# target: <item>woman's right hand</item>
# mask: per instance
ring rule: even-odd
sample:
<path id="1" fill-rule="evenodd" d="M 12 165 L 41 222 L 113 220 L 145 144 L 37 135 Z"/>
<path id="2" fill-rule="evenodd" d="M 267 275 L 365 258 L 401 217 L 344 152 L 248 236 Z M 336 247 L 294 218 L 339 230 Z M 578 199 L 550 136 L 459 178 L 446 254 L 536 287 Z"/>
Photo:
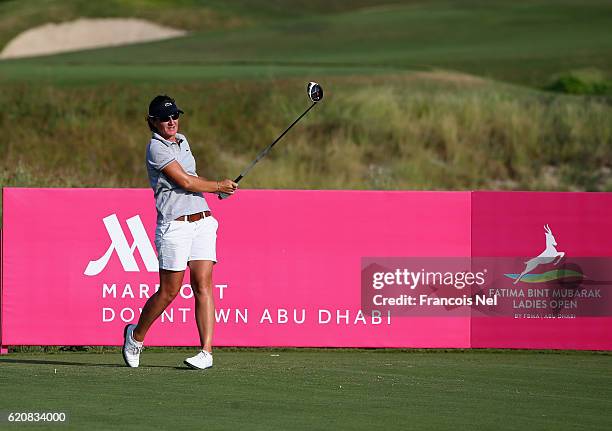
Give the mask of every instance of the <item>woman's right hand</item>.
<path id="1" fill-rule="evenodd" d="M 225 179 L 217 182 L 218 186 L 218 190 L 216 190 L 220 193 L 230 194 L 230 195 L 234 193 L 238 187 L 238 184 L 233 181 L 229 179 Z"/>

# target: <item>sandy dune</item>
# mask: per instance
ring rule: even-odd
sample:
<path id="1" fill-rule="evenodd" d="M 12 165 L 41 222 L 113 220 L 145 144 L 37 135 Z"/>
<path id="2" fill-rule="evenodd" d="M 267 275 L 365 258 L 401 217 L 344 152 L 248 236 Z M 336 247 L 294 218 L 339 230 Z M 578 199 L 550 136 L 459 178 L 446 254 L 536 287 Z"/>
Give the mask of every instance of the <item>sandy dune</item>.
<path id="1" fill-rule="evenodd" d="M 82 18 L 74 21 L 57 24 L 50 23 L 30 29 L 20 34 L 9 42 L 0 54 L 0 59 L 37 56 L 72 51 L 158 40 L 182 36 L 187 33 L 184 31 L 161 26 L 142 19 L 123 18 L 86 19 Z"/>

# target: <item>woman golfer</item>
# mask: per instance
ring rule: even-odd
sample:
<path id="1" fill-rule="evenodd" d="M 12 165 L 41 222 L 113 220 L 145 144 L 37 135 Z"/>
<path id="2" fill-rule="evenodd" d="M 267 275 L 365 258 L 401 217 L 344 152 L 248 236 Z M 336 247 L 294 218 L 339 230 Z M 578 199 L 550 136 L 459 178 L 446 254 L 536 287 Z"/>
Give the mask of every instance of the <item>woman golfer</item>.
<path id="1" fill-rule="evenodd" d="M 196 175 L 196 164 L 186 137 L 178 133 L 180 116 L 183 112 L 168 95 L 159 95 L 150 102 L 147 121 L 152 134 L 146 153 L 146 163 L 150 184 L 153 189 L 157 212 L 157 224 L 155 239 L 159 262 L 160 286 L 158 291 L 148 299 L 142 311 L 137 325 L 130 324 L 125 327 L 123 353 L 126 364 L 131 367 L 138 367 L 140 354 L 146 334 L 153 323 L 179 293 L 186 268 L 190 267 L 191 283 L 195 299 L 195 316 L 201 344 L 201 351 L 196 355 L 185 360 L 185 364 L 193 368 L 204 369 L 213 366 L 212 347 L 213 329 L 215 316 L 212 288 L 212 278 L 213 266 L 216 261 L 216 236 L 218 222 L 212 215 L 202 192 L 234 194 L 238 185 L 229 179 L 221 181 L 210 181 Z"/>

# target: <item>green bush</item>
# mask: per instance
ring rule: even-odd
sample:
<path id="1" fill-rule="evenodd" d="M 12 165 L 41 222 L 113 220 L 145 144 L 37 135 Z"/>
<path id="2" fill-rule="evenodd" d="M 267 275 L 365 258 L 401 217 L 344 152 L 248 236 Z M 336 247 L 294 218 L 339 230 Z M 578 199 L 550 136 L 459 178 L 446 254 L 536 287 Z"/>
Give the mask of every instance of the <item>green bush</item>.
<path id="1" fill-rule="evenodd" d="M 562 93 L 580 95 L 605 95 L 612 94 L 612 82 L 606 78 L 605 74 L 597 70 L 585 70 L 573 71 L 555 76 L 552 81 L 547 87 L 548 90 Z"/>

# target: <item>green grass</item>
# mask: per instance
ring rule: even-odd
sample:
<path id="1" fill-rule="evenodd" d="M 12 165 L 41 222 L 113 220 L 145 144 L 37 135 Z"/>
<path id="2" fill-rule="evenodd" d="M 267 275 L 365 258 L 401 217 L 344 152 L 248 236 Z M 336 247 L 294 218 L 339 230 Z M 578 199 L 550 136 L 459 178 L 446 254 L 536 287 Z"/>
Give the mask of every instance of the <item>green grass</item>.
<path id="1" fill-rule="evenodd" d="M 536 429 L 608 430 L 612 425 L 612 375 L 609 355 L 586 352 L 555 353 L 499 351 L 449 351 L 327 350 L 221 349 L 216 351 L 214 368 L 205 372 L 188 370 L 181 363 L 189 352 L 161 351 L 144 351 L 140 369 L 125 368 L 119 353 L 92 354 L 87 353 L 32 354 L 14 353 L 0 359 L 1 406 L 3 411 L 67 411 L 71 424 L 60 429 L 188 429 L 199 427 L 210 429 L 373 429 Z"/>
<path id="2" fill-rule="evenodd" d="M 244 72 L 227 72 L 227 68 L 264 65 L 276 76 L 281 76 L 288 66 L 341 68 L 357 70 L 387 68 L 406 70 L 437 68 L 450 69 L 506 81 L 543 87 L 555 73 L 593 67 L 609 74 L 612 70 L 612 38 L 608 37 L 612 21 L 612 4 L 601 0 L 571 1 L 534 0 L 523 2 L 505 0 L 489 1 L 411 1 L 399 2 L 331 2 L 338 7 L 325 7 L 325 2 L 316 2 L 306 9 L 303 2 L 285 2 L 283 6 L 258 8 L 241 2 L 228 9 L 215 2 L 204 8 L 197 2 L 181 2 L 179 14 L 188 16 L 205 12 L 235 19 L 236 25 L 225 25 L 223 20 L 211 27 L 203 23 L 188 37 L 152 43 L 87 51 L 5 63 L 11 67 L 3 74 L 12 79 L 32 77 L 28 69 L 45 67 L 61 80 L 66 65 L 95 65 L 106 69 L 128 65 L 134 66 L 128 72 L 128 79 L 146 78 L 154 66 L 172 65 L 171 74 L 180 80 L 186 72 L 179 71 L 183 67 L 202 66 L 202 76 L 235 77 Z M 150 9 L 137 7 L 139 2 L 124 2 L 112 13 L 139 15 Z M 149 2 L 155 5 L 153 18 L 174 22 L 158 2 Z M 98 6 L 82 7 L 85 16 L 104 13 Z M 114 73 L 93 74 L 100 80 L 114 79 Z M 81 6 L 74 6 L 67 15 L 72 17 Z"/>
<path id="3" fill-rule="evenodd" d="M 389 1 L 381 0 L 292 0 L 288 1 L 274 0 L 234 0 L 230 2 L 222 0 L 175 0 L 171 2 L 164 0 L 107 0 L 100 2 L 85 0 L 0 0 L 0 48 L 21 32 L 33 27 L 51 22 L 55 23 L 73 20 L 81 17 L 90 18 L 99 18 L 134 17 L 146 19 L 164 25 L 169 25 L 195 32 L 206 33 L 222 29 L 245 28 L 282 20 L 284 21 L 307 16 L 331 14 L 384 4 Z"/>
<path id="4" fill-rule="evenodd" d="M 199 83 L 233 79 L 242 81 L 297 77 L 314 76 L 379 75 L 386 74 L 395 69 L 387 67 L 365 66 L 361 67 L 312 65 L 278 65 L 254 64 L 232 65 L 222 64 L 205 66 L 199 65 L 184 65 L 175 69 L 170 74 L 166 68 L 132 65 L 41 65 L 37 67 L 24 67 L 20 64 L 8 62 L 0 68 L 0 83 L 12 85 L 31 82 L 38 86 L 42 84 L 60 87 L 78 87 L 114 84 L 128 84 L 137 86 L 143 84 L 162 86 L 173 86 L 177 83 Z"/>

